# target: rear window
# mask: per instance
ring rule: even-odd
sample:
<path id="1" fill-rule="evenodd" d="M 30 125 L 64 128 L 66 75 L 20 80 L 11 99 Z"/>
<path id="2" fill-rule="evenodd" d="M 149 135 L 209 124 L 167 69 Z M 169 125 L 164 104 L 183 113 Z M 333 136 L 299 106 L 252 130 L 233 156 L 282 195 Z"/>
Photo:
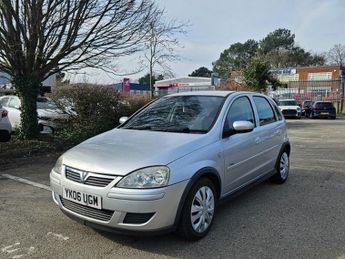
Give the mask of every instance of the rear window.
<path id="1" fill-rule="evenodd" d="M 331 109 L 333 108 L 333 104 L 328 102 L 320 102 L 315 104 L 315 108 L 320 109 Z"/>

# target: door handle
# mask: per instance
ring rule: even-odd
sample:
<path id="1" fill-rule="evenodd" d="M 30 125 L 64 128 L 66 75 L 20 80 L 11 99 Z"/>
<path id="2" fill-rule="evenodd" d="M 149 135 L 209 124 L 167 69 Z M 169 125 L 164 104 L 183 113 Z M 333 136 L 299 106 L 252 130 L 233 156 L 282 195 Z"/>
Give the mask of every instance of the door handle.
<path id="1" fill-rule="evenodd" d="M 256 137 L 258 138 L 255 138 L 255 143 L 258 144 L 262 142 L 262 139 L 260 137 Z"/>
<path id="2" fill-rule="evenodd" d="M 279 135 L 277 136 L 281 135 L 281 130 L 277 130 L 277 132 L 276 130 L 274 135 Z"/>

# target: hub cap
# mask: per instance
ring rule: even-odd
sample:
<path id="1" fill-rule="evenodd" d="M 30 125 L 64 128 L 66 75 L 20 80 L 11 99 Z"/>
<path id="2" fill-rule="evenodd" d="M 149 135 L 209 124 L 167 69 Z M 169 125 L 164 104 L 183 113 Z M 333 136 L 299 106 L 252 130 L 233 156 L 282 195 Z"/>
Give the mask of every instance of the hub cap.
<path id="1" fill-rule="evenodd" d="M 281 157 L 280 162 L 280 174 L 281 178 L 285 180 L 288 176 L 289 168 L 289 158 L 287 154 L 287 153 L 284 152 Z"/>
<path id="2" fill-rule="evenodd" d="M 191 220 L 192 226 L 195 231 L 199 233 L 201 233 L 208 229 L 212 221 L 214 213 L 214 206 L 215 202 L 214 199 L 214 195 L 212 189 L 207 186 L 202 186 L 196 193 L 193 200 L 191 208 Z"/>

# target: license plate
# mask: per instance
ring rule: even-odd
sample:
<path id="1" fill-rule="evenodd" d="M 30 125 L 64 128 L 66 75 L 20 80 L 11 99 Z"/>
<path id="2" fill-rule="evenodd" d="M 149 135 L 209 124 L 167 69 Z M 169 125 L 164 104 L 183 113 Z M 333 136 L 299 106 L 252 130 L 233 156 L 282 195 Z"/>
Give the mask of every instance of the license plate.
<path id="1" fill-rule="evenodd" d="M 101 196 L 87 193 L 70 189 L 68 188 L 63 188 L 63 198 L 83 205 L 99 209 L 103 209 L 102 208 Z"/>
<path id="2" fill-rule="evenodd" d="M 321 112 L 321 115 L 328 115 L 330 113 L 326 112 Z"/>

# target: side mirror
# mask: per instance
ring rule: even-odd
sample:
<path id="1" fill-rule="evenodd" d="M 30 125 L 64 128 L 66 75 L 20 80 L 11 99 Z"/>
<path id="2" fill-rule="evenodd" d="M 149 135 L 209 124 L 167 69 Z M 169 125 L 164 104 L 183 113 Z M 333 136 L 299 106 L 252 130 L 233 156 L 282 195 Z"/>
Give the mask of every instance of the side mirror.
<path id="1" fill-rule="evenodd" d="M 246 121 L 235 121 L 233 124 L 233 128 L 236 132 L 237 133 L 244 133 L 252 131 L 254 128 L 254 124 L 252 122 Z"/>
<path id="2" fill-rule="evenodd" d="M 20 105 L 14 105 L 14 108 L 19 110 L 20 109 Z"/>
<path id="3" fill-rule="evenodd" d="M 223 138 L 225 138 L 238 133 L 244 133 L 251 132 L 254 128 L 254 124 L 248 121 L 235 121 L 233 124 L 233 128 L 225 131 L 223 133 Z"/>
<path id="4" fill-rule="evenodd" d="M 119 123 L 121 124 L 125 123 L 128 119 L 128 117 L 124 116 L 119 119 Z"/>

